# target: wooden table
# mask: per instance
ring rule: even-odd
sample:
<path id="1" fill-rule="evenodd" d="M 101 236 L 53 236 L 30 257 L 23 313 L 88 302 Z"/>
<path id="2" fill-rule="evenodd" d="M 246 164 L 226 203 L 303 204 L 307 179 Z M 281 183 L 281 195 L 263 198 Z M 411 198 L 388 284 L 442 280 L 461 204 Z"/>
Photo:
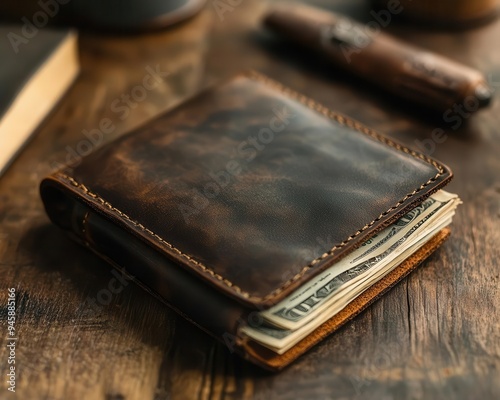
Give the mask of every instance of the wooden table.
<path id="1" fill-rule="evenodd" d="M 116 37 L 82 33 L 80 42 L 82 73 L 70 91 L 7 173 L 0 180 L 0 343 L 1 399 L 287 399 L 438 399 L 500 399 L 500 176 L 500 102 L 497 98 L 490 109 L 462 121 L 460 128 L 394 99 L 347 74 L 310 59 L 292 46 L 283 46 L 260 29 L 259 22 L 266 3 L 246 0 L 220 17 L 214 7 L 215 1 L 209 1 L 205 10 L 191 21 L 166 31 L 129 37 Z M 249 67 L 256 69 L 411 146 L 430 138 L 434 128 L 445 128 L 448 140 L 434 144 L 433 156 L 450 165 L 457 176 L 448 190 L 459 193 L 464 202 L 455 219 L 453 236 L 445 246 L 380 301 L 278 375 L 264 372 L 231 354 L 222 345 L 177 316 L 170 309 L 131 283 L 112 298 L 110 305 L 88 312 L 87 298 L 94 299 L 113 277 L 111 267 L 69 240 L 46 219 L 38 193 L 38 183 L 85 139 L 82 130 L 97 128 L 103 118 L 111 118 L 116 129 L 104 138 L 105 143 L 174 105 L 208 85 Z M 489 76 L 495 89 L 500 92 L 500 21 L 465 33 L 420 32 L 417 28 L 393 22 L 389 30 L 417 44 L 479 68 Z M 9 286 L 17 289 L 17 329 L 19 338 L 16 354 L 17 379 L 16 394 L 6 392 L 5 376 L 7 365 L 5 306 Z M 119 112 L 117 108 L 144 78 L 147 66 L 169 72 L 168 76 L 142 100 Z M 334 9 L 363 8 L 363 1 L 322 1 L 314 2 Z"/>

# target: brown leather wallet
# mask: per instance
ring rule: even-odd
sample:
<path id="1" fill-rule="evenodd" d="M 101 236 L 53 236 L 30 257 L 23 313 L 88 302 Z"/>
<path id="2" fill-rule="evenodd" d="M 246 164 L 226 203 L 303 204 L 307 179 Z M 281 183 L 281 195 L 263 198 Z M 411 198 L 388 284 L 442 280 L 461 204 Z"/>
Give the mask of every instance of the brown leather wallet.
<path id="1" fill-rule="evenodd" d="M 393 271 L 285 354 L 277 355 L 246 337 L 240 331 L 255 311 L 265 309 L 280 301 L 297 288 L 339 260 L 377 232 L 389 225 L 448 183 L 453 175 L 446 166 L 422 154 L 409 149 L 344 116 L 332 112 L 321 105 L 257 73 L 247 73 L 202 93 L 118 140 L 97 150 L 75 166 L 65 168 L 44 179 L 41 185 L 41 195 L 50 219 L 77 240 L 111 263 L 134 277 L 137 282 L 162 299 L 181 314 L 249 360 L 269 369 L 281 369 L 363 309 L 413 269 L 445 240 L 449 233 L 446 228 Z"/>

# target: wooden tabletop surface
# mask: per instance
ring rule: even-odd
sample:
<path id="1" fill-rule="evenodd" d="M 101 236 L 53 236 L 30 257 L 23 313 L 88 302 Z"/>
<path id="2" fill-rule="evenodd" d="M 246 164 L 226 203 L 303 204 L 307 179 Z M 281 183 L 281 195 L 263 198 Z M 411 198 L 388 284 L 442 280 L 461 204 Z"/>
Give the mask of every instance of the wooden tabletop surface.
<path id="1" fill-rule="evenodd" d="M 465 114 L 451 123 L 389 96 L 351 76 L 272 38 L 262 30 L 259 23 L 267 2 L 244 1 L 220 14 L 220 3 L 231 4 L 225 0 L 210 0 L 204 11 L 190 21 L 166 31 L 123 37 L 81 32 L 80 43 L 82 73 L 39 132 L 0 181 L 0 369 L 2 376 L 0 399 L 296 399 L 499 399 L 500 390 L 500 92 L 489 109 L 470 117 Z M 38 195 L 39 181 L 71 156 L 86 138 L 82 130 L 94 130 L 105 117 L 113 121 L 114 130 L 102 138 L 106 143 L 207 86 L 251 67 L 410 146 L 425 146 L 432 155 L 450 166 L 456 175 L 448 190 L 458 193 L 464 202 L 454 221 L 452 238 L 414 273 L 358 317 L 279 374 L 271 374 L 245 362 L 132 283 L 125 286 L 107 305 L 88 311 L 88 299 L 94 299 L 113 277 L 111 267 L 74 243 L 48 221 Z M 496 92 L 500 91 L 500 20 L 473 31 L 449 33 L 424 31 L 406 24 L 392 22 L 387 29 L 411 42 L 483 70 Z M 7 350 L 6 343 L 7 288 L 16 288 L 17 302 L 16 394 L 6 391 Z M 129 96 L 149 72 L 147 68 L 157 69 L 166 75 L 139 101 L 126 102 Z M 346 11 L 366 10 L 363 1 L 318 0 L 313 3 Z M 438 143 L 432 139 L 432 131 L 443 127 L 448 138 Z"/>

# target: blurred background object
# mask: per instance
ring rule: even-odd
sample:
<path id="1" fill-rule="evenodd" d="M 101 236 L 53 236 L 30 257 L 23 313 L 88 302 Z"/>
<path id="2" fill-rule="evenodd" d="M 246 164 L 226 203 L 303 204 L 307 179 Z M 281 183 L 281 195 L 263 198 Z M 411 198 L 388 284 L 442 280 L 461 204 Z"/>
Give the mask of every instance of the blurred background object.
<path id="1" fill-rule="evenodd" d="M 457 104 L 470 104 L 471 112 L 490 105 L 492 92 L 484 75 L 479 71 L 430 51 L 414 46 L 391 35 L 381 32 L 382 24 L 389 25 L 391 12 L 395 15 L 405 11 L 401 5 L 395 8 L 391 6 L 383 12 L 390 18 L 385 20 L 379 14 L 373 14 L 377 19 L 365 25 L 338 13 L 333 13 L 323 9 L 300 4 L 273 6 L 264 19 L 264 23 L 268 28 L 304 48 L 316 51 L 320 57 L 371 83 L 392 94 L 441 113 Z"/>
<path id="2" fill-rule="evenodd" d="M 191 17 L 201 10 L 207 0 L 74 0 L 1 0 L 0 5 L 0 15 L 3 20 L 18 22 L 21 18 L 24 22 L 28 21 L 39 28 L 48 24 L 59 24 L 113 31 L 138 31 L 164 28 L 180 22 Z"/>
<path id="3" fill-rule="evenodd" d="M 437 27 L 454 28 L 467 28 L 491 21 L 498 15 L 499 0 L 400 0 L 396 2 L 401 4 L 405 11 L 402 15 L 406 19 L 410 19 L 426 25 L 432 25 Z M 394 0 L 372 0 L 372 2 L 381 8 L 387 8 L 389 3 L 394 3 Z"/>
<path id="4" fill-rule="evenodd" d="M 42 30 L 28 40 L 22 36 L 22 30 L 19 25 L 0 25 L 0 83 L 1 90 L 0 97 L 0 175 L 38 127 L 67 91 L 79 73 L 77 38 L 76 32 L 65 29 L 59 30 Z"/>

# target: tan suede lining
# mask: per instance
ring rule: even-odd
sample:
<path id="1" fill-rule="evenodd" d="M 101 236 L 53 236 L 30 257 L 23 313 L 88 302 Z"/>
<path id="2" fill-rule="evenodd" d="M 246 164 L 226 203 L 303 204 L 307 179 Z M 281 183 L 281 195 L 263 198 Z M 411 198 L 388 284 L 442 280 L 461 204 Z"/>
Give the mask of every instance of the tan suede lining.
<path id="1" fill-rule="evenodd" d="M 398 266 L 390 273 L 359 296 L 340 312 L 324 323 L 308 336 L 291 349 L 282 355 L 278 355 L 273 352 L 250 340 L 242 340 L 243 351 L 245 358 L 249 359 L 267 369 L 276 370 L 280 370 L 289 364 L 313 346 L 347 322 L 356 316 L 412 271 L 424 260 L 438 248 L 450 236 L 450 229 L 446 228 L 441 231 L 424 246 Z"/>

